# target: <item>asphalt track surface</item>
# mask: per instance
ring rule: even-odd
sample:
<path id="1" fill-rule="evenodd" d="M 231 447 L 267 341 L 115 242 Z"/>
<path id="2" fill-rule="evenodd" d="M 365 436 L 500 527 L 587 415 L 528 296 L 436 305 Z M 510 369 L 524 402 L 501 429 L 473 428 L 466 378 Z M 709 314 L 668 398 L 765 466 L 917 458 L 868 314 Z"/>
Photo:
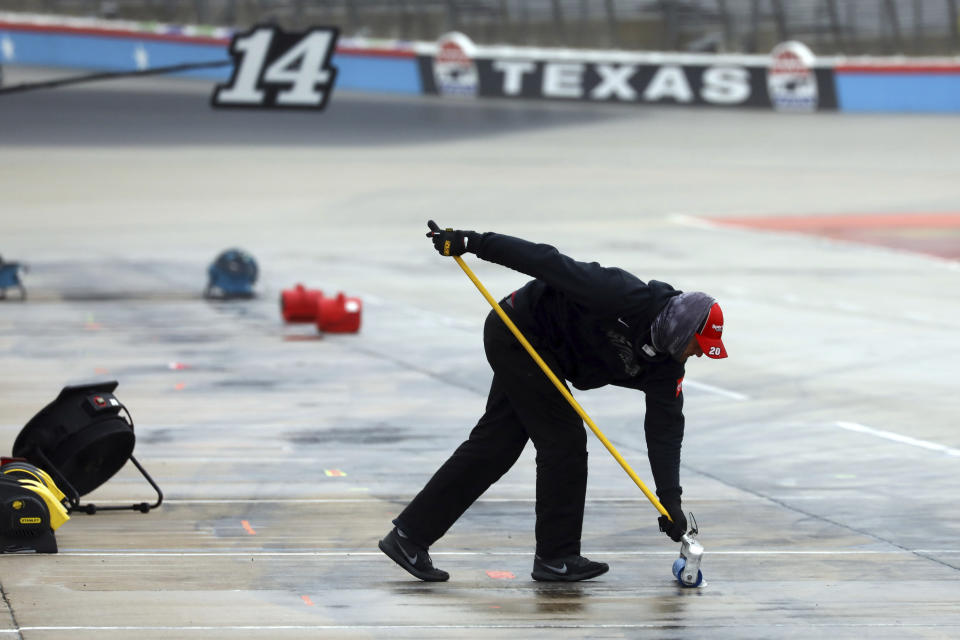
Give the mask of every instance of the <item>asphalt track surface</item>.
<path id="1" fill-rule="evenodd" d="M 137 423 L 136 455 L 163 487 L 167 501 L 154 513 L 77 514 L 57 532 L 59 555 L 0 557 L 0 638 L 358 638 L 363 637 L 954 638 L 960 635 L 960 509 L 955 501 L 960 458 L 957 263 L 929 255 L 762 227 L 727 226 L 724 220 L 896 216 L 957 213 L 960 121 L 950 117 L 812 115 L 599 106 L 448 102 L 435 99 L 336 94 L 325 114 L 214 113 L 204 83 L 153 78 L 0 96 L 0 256 L 29 263 L 27 303 L 0 302 L 0 450 L 6 453 L 23 424 L 67 383 L 112 378 Z M 446 225 L 503 232 L 553 244 L 566 253 L 715 295 L 725 307 L 728 360 L 690 362 L 684 384 L 687 422 L 681 474 L 686 504 L 700 522 L 706 587 L 684 591 L 669 574 L 678 547 L 656 531 L 656 512 L 593 437 L 583 553 L 611 564 L 611 572 L 587 583 L 553 585 L 531 582 L 534 478 L 533 447 L 432 549 L 435 563 L 453 574 L 448 584 L 415 582 L 375 548 L 392 519 L 466 434 L 482 411 L 489 377 L 479 335 L 488 307 L 458 267 L 433 253 L 423 235 L 428 217 Z M 318 335 L 311 325 L 283 326 L 276 303 L 280 290 L 298 282 L 364 299 L 363 327 L 359 335 Z M 641 476 L 647 480 L 640 394 L 608 389 L 574 394 Z M 237 303 L 205 303 L 206 266 L 221 249 L 238 244 L 260 262 L 259 298 Z M 129 466 L 88 498 L 100 502 L 149 500 L 150 489 Z M 476 273 L 496 296 L 523 284 L 525 276 L 471 258 Z M 936 245 L 950 233 L 927 226 L 924 233 Z"/>

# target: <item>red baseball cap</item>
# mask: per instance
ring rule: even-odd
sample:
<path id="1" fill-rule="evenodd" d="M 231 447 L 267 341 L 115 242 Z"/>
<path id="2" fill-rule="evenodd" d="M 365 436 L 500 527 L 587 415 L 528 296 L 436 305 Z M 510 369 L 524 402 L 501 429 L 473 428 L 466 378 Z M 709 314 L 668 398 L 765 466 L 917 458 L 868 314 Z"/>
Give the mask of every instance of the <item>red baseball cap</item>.
<path id="1" fill-rule="evenodd" d="M 723 328 L 723 316 L 722 311 L 718 303 L 714 303 L 710 308 L 706 319 L 703 326 L 695 334 L 696 339 L 704 354 L 711 358 L 718 359 L 727 357 L 727 352 L 721 340 Z"/>

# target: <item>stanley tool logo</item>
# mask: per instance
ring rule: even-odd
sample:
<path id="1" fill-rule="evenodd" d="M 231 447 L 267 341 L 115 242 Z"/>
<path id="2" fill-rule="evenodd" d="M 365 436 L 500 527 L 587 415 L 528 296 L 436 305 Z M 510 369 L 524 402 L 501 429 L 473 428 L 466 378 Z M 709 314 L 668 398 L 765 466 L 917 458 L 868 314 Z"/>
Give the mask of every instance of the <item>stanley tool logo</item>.
<path id="1" fill-rule="evenodd" d="M 21 517 L 19 520 L 20 524 L 26 524 L 24 525 L 35 524 L 39 524 L 43 521 L 38 517 Z"/>

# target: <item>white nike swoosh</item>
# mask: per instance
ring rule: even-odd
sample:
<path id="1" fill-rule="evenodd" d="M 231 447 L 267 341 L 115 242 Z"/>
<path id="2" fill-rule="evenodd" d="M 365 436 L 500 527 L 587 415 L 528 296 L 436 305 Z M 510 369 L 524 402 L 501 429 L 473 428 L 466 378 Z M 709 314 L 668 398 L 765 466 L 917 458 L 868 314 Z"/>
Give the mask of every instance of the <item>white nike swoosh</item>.
<path id="1" fill-rule="evenodd" d="M 401 551 L 405 557 L 410 563 L 415 565 L 417 561 L 418 557 L 418 553 L 411 556 L 409 555 L 399 542 L 398 542 L 397 546 L 401 549 Z"/>
<path id="2" fill-rule="evenodd" d="M 545 562 L 544 565 L 545 567 L 559 574 L 567 574 L 567 567 L 564 562 L 559 567 L 555 567 L 548 565 Z"/>

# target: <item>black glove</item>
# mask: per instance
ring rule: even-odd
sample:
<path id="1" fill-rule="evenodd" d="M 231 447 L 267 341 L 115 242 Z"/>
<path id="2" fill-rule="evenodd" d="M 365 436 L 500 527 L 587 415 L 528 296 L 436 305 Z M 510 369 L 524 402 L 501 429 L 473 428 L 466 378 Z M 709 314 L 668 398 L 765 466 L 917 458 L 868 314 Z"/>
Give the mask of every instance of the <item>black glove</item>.
<path id="1" fill-rule="evenodd" d="M 669 496 L 671 497 L 661 499 L 661 503 L 670 515 L 672 521 L 665 516 L 659 516 L 658 521 L 660 530 L 665 533 L 675 542 L 679 542 L 681 538 L 687 531 L 687 521 L 682 509 L 680 496 Z"/>
<path id="2" fill-rule="evenodd" d="M 434 246 L 442 256 L 459 256 L 466 252 L 476 252 L 476 247 L 481 235 L 474 231 L 454 230 L 449 228 L 442 230 L 430 219 L 428 226 L 432 230 L 425 235 L 432 239 Z"/>

